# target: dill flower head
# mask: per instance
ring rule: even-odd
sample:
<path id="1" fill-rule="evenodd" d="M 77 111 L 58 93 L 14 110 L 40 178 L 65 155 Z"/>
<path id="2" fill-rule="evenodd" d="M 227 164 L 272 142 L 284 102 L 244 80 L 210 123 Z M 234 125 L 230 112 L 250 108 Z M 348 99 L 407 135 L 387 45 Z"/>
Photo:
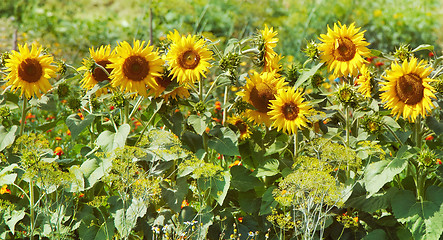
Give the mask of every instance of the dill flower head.
<path id="1" fill-rule="evenodd" d="M 326 63 L 329 71 L 334 70 L 334 76 L 337 77 L 346 76 L 350 74 L 356 76 L 359 68 L 365 63 L 364 57 L 368 56 L 371 53 L 367 47 L 370 44 L 365 41 L 364 34 L 365 31 L 359 32 L 360 28 L 356 28 L 353 22 L 349 27 L 338 22 L 339 27 L 335 23 L 333 30 L 328 27 L 328 31 L 327 34 L 321 34 L 319 39 L 323 42 L 318 45 L 318 48 L 320 52 L 320 61 Z"/>
<path id="2" fill-rule="evenodd" d="M 371 84 L 372 78 L 373 80 L 372 74 L 365 64 L 364 63 L 360 69 L 360 74 L 361 74 L 356 81 L 356 84 L 360 85 L 357 91 L 361 93 L 365 98 L 370 98 L 371 96 L 371 90 L 372 92 Z"/>
<path id="3" fill-rule="evenodd" d="M 168 38 L 172 41 L 170 48 L 165 58 L 169 65 L 170 74 L 175 78 L 176 78 L 179 84 L 183 84 L 187 83 L 192 84 L 197 81 L 200 81 L 201 77 L 202 76 L 206 78 L 205 71 L 206 73 L 211 65 L 209 62 L 212 58 L 212 53 L 205 45 L 205 39 L 198 39 L 197 35 L 180 36 L 177 30 L 168 34 Z"/>
<path id="4" fill-rule="evenodd" d="M 160 77 L 163 70 L 163 65 L 164 61 L 162 60 L 157 52 L 153 51 L 153 46 L 150 46 L 149 41 L 147 46 L 145 46 L 145 41 L 141 42 L 138 40 L 133 43 L 133 47 L 125 41 L 120 43 L 115 49 L 116 53 L 116 57 L 110 59 L 111 63 L 106 66 L 113 69 L 112 70 L 110 77 L 113 87 L 117 87 L 124 92 L 136 92 L 141 95 L 147 97 L 148 93 L 147 87 L 155 88 L 157 84 L 153 77 Z"/>
<path id="5" fill-rule="evenodd" d="M 264 72 L 260 74 L 254 71 L 250 72 L 250 78 L 246 77 L 246 84 L 243 88 L 243 91 L 237 93 L 237 95 L 242 96 L 244 101 L 252 105 L 256 109 L 247 109 L 245 113 L 249 120 L 259 124 L 263 123 L 267 126 L 271 125 L 270 117 L 267 113 L 271 110 L 269 105 L 271 100 L 274 100 L 278 90 L 282 89 L 288 84 L 284 82 L 283 78 L 276 77 L 275 71 L 271 72 Z"/>
<path id="6" fill-rule="evenodd" d="M 107 65 L 113 63 L 109 60 L 115 57 L 115 52 L 111 50 L 110 45 L 103 46 L 102 44 L 96 51 L 93 47 L 89 49 L 90 54 L 90 58 L 83 59 L 83 66 L 77 69 L 80 71 L 85 69 L 86 71 L 83 78 L 81 81 L 83 88 L 87 89 L 91 89 L 98 83 L 104 81 L 110 81 L 108 74 L 110 74 L 113 68 L 111 68 Z M 96 92 L 97 96 L 107 92 L 107 89 L 101 89 Z M 99 65 L 106 69 L 107 73 L 103 71 L 100 67 L 95 66 L 95 64 Z"/>
<path id="7" fill-rule="evenodd" d="M 302 96 L 301 92 L 297 91 L 293 88 L 289 88 L 280 91 L 277 95 L 275 100 L 270 100 L 271 104 L 270 109 L 271 109 L 268 113 L 272 122 L 272 126 L 277 128 L 278 131 L 282 130 L 288 134 L 292 134 L 296 133 L 298 129 L 302 127 L 306 127 L 308 121 L 306 117 L 308 115 L 310 108 L 311 108 L 307 102 L 302 102 L 305 100 Z"/>
<path id="8" fill-rule="evenodd" d="M 50 65 L 54 62 L 52 56 L 42 54 L 42 47 L 33 43 L 30 51 L 27 44 L 18 45 L 19 51 L 13 51 L 5 61 L 6 71 L 10 73 L 4 79 L 9 81 L 5 84 L 12 86 L 10 90 L 15 91 L 21 89 L 20 97 L 24 94 L 28 99 L 34 96 L 41 97 L 42 93 L 45 94 L 52 87 L 48 80 L 56 75 L 56 66 Z"/>
<path id="9" fill-rule="evenodd" d="M 436 98 L 433 92 L 435 92 L 434 88 L 429 83 L 434 80 L 428 78 L 428 75 L 432 72 L 432 67 L 426 67 L 424 61 L 417 62 L 417 58 L 412 57 L 410 61 L 406 60 L 400 65 L 396 62 L 391 63 L 391 69 L 386 71 L 388 76 L 383 77 L 388 81 L 381 84 L 384 86 L 379 90 L 383 91 L 380 96 L 382 101 L 385 102 L 385 107 L 391 109 L 392 114 L 397 115 L 397 120 L 400 115 L 412 122 L 414 122 L 418 115 L 426 116 L 428 111 L 434 106 L 430 98 Z"/>

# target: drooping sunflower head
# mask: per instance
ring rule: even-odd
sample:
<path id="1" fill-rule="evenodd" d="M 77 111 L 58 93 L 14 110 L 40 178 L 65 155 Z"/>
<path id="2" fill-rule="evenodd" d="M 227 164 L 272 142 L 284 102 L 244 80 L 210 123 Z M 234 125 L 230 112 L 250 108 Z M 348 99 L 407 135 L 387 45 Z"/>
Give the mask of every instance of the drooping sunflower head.
<path id="1" fill-rule="evenodd" d="M 205 45 L 205 39 L 199 39 L 196 35 L 180 36 L 176 30 L 172 33 L 168 34 L 168 38 L 172 41 L 170 48 L 165 58 L 169 65 L 169 70 L 171 71 L 171 75 L 181 84 L 192 84 L 197 81 L 200 81 L 201 76 L 206 77 L 205 73 L 206 73 L 211 65 L 209 61 L 212 60 L 212 53 Z"/>
<path id="2" fill-rule="evenodd" d="M 254 121 L 258 124 L 265 123 L 266 126 L 270 126 L 270 119 L 267 113 L 270 109 L 269 105 L 271 100 L 274 100 L 278 90 L 285 88 L 286 84 L 283 78 L 277 77 L 275 71 L 271 72 L 264 72 L 260 74 L 254 71 L 250 73 L 250 78 L 246 78 L 246 84 L 243 89 L 243 91 L 236 93 L 240 96 L 242 96 L 244 101 L 249 103 L 255 108 L 254 110 L 250 109 L 246 110 L 245 114 L 248 116 L 250 121 Z"/>
<path id="3" fill-rule="evenodd" d="M 269 28 L 265 24 L 265 28 L 259 32 L 257 36 L 255 41 L 257 45 L 259 51 L 256 64 L 259 66 L 265 66 L 272 62 L 272 58 L 276 55 L 277 55 L 274 49 L 276 46 L 279 39 L 275 37 L 278 33 L 277 32 L 273 30 L 273 27 Z"/>
<path id="4" fill-rule="evenodd" d="M 234 116 L 229 118 L 228 123 L 231 124 L 236 127 L 239 132 L 239 139 L 242 140 L 246 139 L 250 137 L 251 133 L 250 127 L 248 122 L 243 119 L 242 117 L 238 116 Z"/>
<path id="5" fill-rule="evenodd" d="M 110 59 L 111 64 L 107 64 L 107 67 L 112 69 L 110 77 L 113 87 L 118 87 L 121 91 L 128 92 L 136 92 L 141 95 L 146 97 L 148 94 L 147 88 L 155 88 L 157 84 L 154 78 L 156 77 L 160 77 L 163 71 L 163 65 L 164 61 L 160 57 L 157 51 L 153 51 L 153 45 L 151 47 L 149 41 L 146 47 L 145 45 L 145 41 L 141 42 L 138 40 L 133 42 L 134 48 L 126 41 L 122 42 L 115 48 L 116 56 Z"/>
<path id="6" fill-rule="evenodd" d="M 361 74 L 356 81 L 356 84 L 360 85 L 357 91 L 361 93 L 365 98 L 370 98 L 371 96 L 372 86 L 371 88 L 371 83 L 373 79 L 371 71 L 369 70 L 365 64 L 364 63 L 360 69 L 360 74 Z"/>
<path id="7" fill-rule="evenodd" d="M 293 88 L 287 88 L 287 89 L 280 91 L 275 100 L 271 100 L 271 109 L 268 113 L 272 122 L 272 126 L 277 128 L 278 131 L 282 130 L 288 134 L 292 134 L 296 133 L 298 129 L 302 127 L 306 127 L 308 121 L 307 117 L 311 108 L 309 103 L 305 102 L 300 91 L 297 91 Z"/>
<path id="8" fill-rule="evenodd" d="M 391 109 L 392 114 L 397 115 L 397 120 L 400 115 L 412 122 L 414 122 L 418 115 L 425 117 L 434 105 L 433 104 L 431 98 L 437 98 L 434 94 L 435 90 L 429 83 L 435 80 L 428 78 L 428 77 L 432 70 L 432 67 L 426 67 L 424 61 L 417 62 L 417 58 L 412 57 L 409 62 L 406 60 L 400 65 L 396 62 L 391 63 L 391 69 L 386 71 L 388 76 L 383 77 L 388 81 L 381 84 L 384 86 L 379 89 L 383 92 L 380 96 L 382 101 L 385 102 L 385 107 Z"/>
<path id="9" fill-rule="evenodd" d="M 4 79 L 9 81 L 5 84 L 11 86 L 11 90 L 14 91 L 21 89 L 21 97 L 24 93 L 26 98 L 30 98 L 36 95 L 38 99 L 51 88 L 51 84 L 49 83 L 48 79 L 55 76 L 56 66 L 50 65 L 54 62 L 52 56 L 42 54 L 42 47 L 34 43 L 33 43 L 30 51 L 27 44 L 18 45 L 19 51 L 13 51 L 5 61 L 6 71 L 10 73 Z"/>
<path id="10" fill-rule="evenodd" d="M 110 74 L 113 68 L 109 68 L 108 64 L 112 64 L 111 63 L 110 59 L 115 57 L 115 52 L 111 50 L 110 45 L 103 46 L 102 44 L 96 51 L 93 47 L 89 49 L 90 57 L 83 59 L 83 66 L 77 70 L 86 70 L 83 78 L 81 81 L 83 88 L 88 89 L 92 89 L 97 83 L 105 81 L 110 81 L 108 74 Z M 107 92 L 107 89 L 101 89 L 96 92 L 97 96 Z M 95 64 L 99 65 L 106 69 L 107 73 L 102 70 L 102 68 L 95 66 Z"/>
<path id="11" fill-rule="evenodd" d="M 348 27 L 340 23 L 338 27 L 335 23 L 332 31 L 328 25 L 328 30 L 327 34 L 321 34 L 319 39 L 323 42 L 318 45 L 320 53 L 320 59 L 322 62 L 326 62 L 329 71 L 334 70 L 334 75 L 337 77 L 346 76 L 350 74 L 355 77 L 358 71 L 358 70 L 366 60 L 363 58 L 370 54 L 369 50 L 366 46 L 370 45 L 365 41 L 364 34 L 365 31 L 359 32 L 360 28 L 355 28 L 354 22 Z"/>
<path id="12" fill-rule="evenodd" d="M 181 98 L 187 98 L 191 95 L 190 94 L 186 86 L 179 86 L 176 79 L 173 79 L 170 73 L 166 68 L 163 73 L 161 77 L 155 77 L 155 80 L 157 84 L 157 87 L 151 89 L 152 94 L 156 97 L 158 97 L 162 94 L 164 99 L 167 100 L 170 98 L 174 99 Z"/>

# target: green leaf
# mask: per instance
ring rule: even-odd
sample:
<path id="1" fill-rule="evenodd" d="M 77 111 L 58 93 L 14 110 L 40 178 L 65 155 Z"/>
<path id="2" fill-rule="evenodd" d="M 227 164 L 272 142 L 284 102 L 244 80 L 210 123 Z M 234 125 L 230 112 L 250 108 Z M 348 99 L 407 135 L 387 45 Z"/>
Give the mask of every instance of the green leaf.
<path id="1" fill-rule="evenodd" d="M 365 195 L 360 196 L 351 198 L 347 200 L 346 205 L 347 206 L 355 208 L 369 213 L 373 213 L 377 211 L 382 209 L 386 209 L 390 207 L 390 201 L 397 192 L 398 188 L 390 187 L 387 192 L 374 194 L 370 197 L 366 198 L 368 197 Z"/>
<path id="2" fill-rule="evenodd" d="M 395 129 L 401 128 L 399 124 L 391 117 L 387 116 L 383 116 L 385 117 L 382 117 L 382 122 L 388 126 Z"/>
<path id="3" fill-rule="evenodd" d="M 232 156 L 240 155 L 239 150 L 237 144 L 238 140 L 236 135 L 230 128 L 224 127 L 220 127 L 222 128 L 215 128 L 210 132 L 212 136 L 208 142 L 208 147 L 215 150 L 219 153 L 223 155 Z"/>
<path id="4" fill-rule="evenodd" d="M 377 229 L 368 233 L 362 240 L 380 240 L 389 239 L 385 231 L 381 229 Z"/>
<path id="5" fill-rule="evenodd" d="M 324 62 L 320 63 L 315 66 L 308 71 L 303 72 L 299 78 L 296 82 L 294 86 L 295 90 L 296 89 L 300 86 L 307 80 L 311 77 L 322 67 L 324 63 L 322 63 Z"/>
<path id="6" fill-rule="evenodd" d="M 275 159 L 269 159 L 262 163 L 257 169 L 256 173 L 256 177 L 271 176 L 273 176 L 279 173 L 279 161 Z"/>
<path id="7" fill-rule="evenodd" d="M 170 208 L 176 212 L 179 212 L 181 208 L 181 205 L 188 191 L 188 184 L 186 180 L 186 177 L 181 177 L 176 180 L 176 185 L 171 187 L 167 182 L 163 181 L 160 185 L 161 185 L 162 193 L 162 197 L 167 203 Z"/>
<path id="8" fill-rule="evenodd" d="M 116 133 L 107 130 L 101 133 L 98 137 L 96 141 L 97 145 L 101 147 L 104 151 L 111 152 L 117 148 L 122 147 L 124 147 L 125 143 L 130 131 L 130 126 L 127 124 L 122 124 L 118 129 Z"/>
<path id="9" fill-rule="evenodd" d="M 71 132 L 71 136 L 73 140 L 74 139 L 88 126 L 94 121 L 95 117 L 95 115 L 94 114 L 90 114 L 85 117 L 84 120 L 80 120 L 82 119 L 76 114 L 71 114 L 66 120 L 66 124 Z"/>
<path id="10" fill-rule="evenodd" d="M 393 180 L 394 177 L 405 169 L 408 163 L 407 158 L 396 157 L 392 161 L 388 160 L 384 160 L 369 164 L 365 171 L 363 181 L 364 185 L 370 196 L 371 196 L 377 192 L 387 183 Z"/>
<path id="11" fill-rule="evenodd" d="M 443 132 L 443 123 L 438 121 L 434 117 L 430 116 L 429 115 L 426 119 L 426 125 L 433 131 L 438 135 L 442 134 Z"/>
<path id="12" fill-rule="evenodd" d="M 115 214 L 114 215 L 114 221 L 115 227 L 120 234 L 121 237 L 125 238 L 130 235 L 130 234 L 132 230 L 135 226 L 138 218 L 142 217 L 146 214 L 147 210 L 147 206 L 143 200 L 139 199 L 133 198 L 131 204 L 127 210 L 126 208 L 126 214 L 124 208 L 117 210 Z"/>
<path id="13" fill-rule="evenodd" d="M 221 175 L 217 175 L 214 177 L 208 179 L 204 178 L 202 178 L 198 179 L 199 185 L 201 189 L 210 189 L 210 193 L 212 197 L 216 200 L 219 205 L 222 206 L 225 198 L 229 189 L 231 180 L 231 176 L 229 172 L 227 171 Z"/>
<path id="14" fill-rule="evenodd" d="M 17 176 L 17 174 L 15 173 L 7 174 L 19 166 L 16 164 L 12 164 L 2 169 L 2 170 L 0 173 L 0 186 L 13 184 L 14 183 Z"/>
<path id="15" fill-rule="evenodd" d="M 243 166 L 232 166 L 230 170 L 232 178 L 231 179 L 231 183 L 232 187 L 240 191 L 247 191 L 252 189 L 256 186 L 260 184 L 260 183 L 259 179 L 253 176 L 252 177 L 251 171 L 247 169 Z"/>
<path id="16" fill-rule="evenodd" d="M 9 131 L 8 132 L 4 126 L 0 126 L 0 151 L 2 151 L 3 150 L 14 142 L 16 136 L 16 132 L 18 127 L 15 124 L 14 127 L 13 125 Z"/>
<path id="17" fill-rule="evenodd" d="M 57 109 L 57 105 L 55 100 L 52 94 L 44 94 L 46 95 L 42 95 L 40 99 L 34 98 L 33 98 L 29 101 L 30 105 L 35 106 L 37 106 L 42 110 L 55 112 Z"/>
<path id="18" fill-rule="evenodd" d="M 261 203 L 259 197 L 258 199 L 254 190 L 249 190 L 251 191 L 243 192 L 239 192 L 238 195 L 238 199 L 240 206 L 241 210 L 247 213 L 252 214 L 253 214 L 260 210 L 260 205 Z"/>
<path id="19" fill-rule="evenodd" d="M 83 175 L 86 179 L 85 184 L 85 189 L 89 189 L 106 174 L 111 167 L 112 165 L 112 160 L 111 158 L 107 158 L 102 160 L 100 159 L 89 159 L 84 162 L 80 167 L 80 169 Z"/>
<path id="20" fill-rule="evenodd" d="M 15 227 L 16 223 L 23 219 L 25 215 L 25 210 L 23 209 L 19 211 L 15 210 L 11 211 L 13 212 L 7 211 L 6 211 L 3 217 L 7 226 L 8 226 L 12 233 L 13 235 L 15 231 Z"/>
<path id="21" fill-rule="evenodd" d="M 264 156 L 268 156 L 273 154 L 276 153 L 280 153 L 284 150 L 285 150 L 289 143 L 280 141 L 275 141 L 267 150 Z"/>
<path id="22" fill-rule="evenodd" d="M 441 224 L 443 221 L 443 189 L 437 186 L 430 186 L 426 192 L 426 196 L 427 200 L 422 202 L 416 202 L 414 193 L 408 190 L 400 190 L 394 197 L 391 202 L 392 207 L 395 217 L 409 229 L 415 239 L 420 240 L 439 240 L 443 230 L 443 225 Z"/>
<path id="23" fill-rule="evenodd" d="M 85 183 L 82 169 L 78 165 L 74 165 L 69 168 L 69 171 L 71 175 L 71 180 L 68 182 L 71 183 L 67 186 L 66 191 L 71 192 L 77 192 L 84 191 L 84 189 Z"/>
<path id="24" fill-rule="evenodd" d="M 189 124 L 193 127 L 197 134 L 201 135 L 205 132 L 207 125 L 208 119 L 204 114 L 198 115 L 195 114 L 188 117 L 188 124 Z"/>
<path id="25" fill-rule="evenodd" d="M 270 186 L 265 192 L 262 197 L 262 200 L 259 213 L 260 217 L 262 215 L 270 214 L 272 212 L 272 208 L 274 208 L 276 207 L 278 203 L 275 200 L 272 192 L 278 187 L 275 186 Z"/>
<path id="26" fill-rule="evenodd" d="M 434 50 L 434 46 L 432 45 L 426 44 L 422 44 L 420 45 L 411 51 L 414 52 L 415 52 L 423 50 L 427 50 L 432 51 Z"/>

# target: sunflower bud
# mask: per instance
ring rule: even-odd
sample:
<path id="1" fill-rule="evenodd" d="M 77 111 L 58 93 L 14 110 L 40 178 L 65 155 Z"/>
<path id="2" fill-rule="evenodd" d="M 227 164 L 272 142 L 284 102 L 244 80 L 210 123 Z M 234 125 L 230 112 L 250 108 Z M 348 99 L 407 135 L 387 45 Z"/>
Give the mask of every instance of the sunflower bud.
<path id="1" fill-rule="evenodd" d="M 301 68 L 300 64 L 296 63 L 293 63 L 292 65 L 288 67 L 285 71 L 286 75 L 286 78 L 289 82 L 291 86 L 293 86 L 300 76 L 301 74 L 300 72 Z"/>
<path id="2" fill-rule="evenodd" d="M 94 59 L 91 57 L 89 57 L 83 60 L 83 65 L 89 70 L 87 71 L 94 72 L 95 66 L 96 68 L 96 63 Z"/>
<path id="3" fill-rule="evenodd" d="M 368 115 L 366 115 L 363 119 L 361 125 L 362 123 L 362 127 L 366 130 L 365 131 L 371 134 L 373 134 L 380 133 L 382 130 L 382 124 L 380 116 Z"/>
<path id="4" fill-rule="evenodd" d="M 0 117 L 4 119 L 8 119 L 11 115 L 10 108 L 6 106 L 4 106 L 0 108 Z"/>
<path id="5" fill-rule="evenodd" d="M 56 71 L 61 75 L 65 75 L 67 71 L 67 67 L 64 61 L 62 60 L 61 60 L 57 62 L 57 69 Z"/>
<path id="6" fill-rule="evenodd" d="M 314 60 L 319 58 L 319 54 L 318 45 L 316 42 L 312 41 L 308 43 L 305 49 L 302 50 L 308 58 Z"/>
<path id="7" fill-rule="evenodd" d="M 315 73 L 311 78 L 311 83 L 312 87 L 316 89 L 320 87 L 324 82 L 324 77 L 319 73 Z"/>
<path id="8" fill-rule="evenodd" d="M 410 58 L 412 55 L 411 49 L 410 49 L 408 44 L 401 44 L 396 50 L 394 54 L 394 56 L 402 62 Z"/>
<path id="9" fill-rule="evenodd" d="M 194 112 L 198 113 L 202 113 L 206 111 L 206 107 L 204 103 L 200 101 L 201 102 L 199 102 L 195 105 L 193 111 L 194 109 Z"/>
<path id="10" fill-rule="evenodd" d="M 240 62 L 240 58 L 239 54 L 230 52 L 229 53 L 223 56 L 219 63 L 220 65 L 221 70 L 225 71 L 234 70 L 239 66 Z"/>
<path id="11" fill-rule="evenodd" d="M 436 162 L 437 158 L 435 153 L 433 151 L 426 148 L 425 149 L 421 149 L 423 150 L 421 151 L 418 159 L 419 163 L 424 165 L 425 166 L 429 166 Z"/>
<path id="12" fill-rule="evenodd" d="M 340 102 L 348 106 L 355 107 L 357 104 L 357 99 L 356 95 L 354 91 L 349 85 L 345 84 L 338 90 L 336 94 Z"/>
<path id="13" fill-rule="evenodd" d="M 58 85 L 57 89 L 57 93 L 60 99 L 61 97 L 62 99 L 68 97 L 70 93 L 70 89 L 69 85 L 65 83 L 62 83 Z"/>
<path id="14" fill-rule="evenodd" d="M 235 113 L 240 114 L 246 111 L 246 110 L 251 108 L 250 104 L 246 102 L 241 100 L 237 100 L 233 105 L 233 110 L 234 108 Z"/>
<path id="15" fill-rule="evenodd" d="M 437 82 L 436 80 L 435 89 L 438 93 L 443 94 L 443 79 L 439 79 Z"/>
<path id="16" fill-rule="evenodd" d="M 5 52 L 1 54 L 0 65 L 0 67 L 4 67 L 6 63 L 6 60 L 10 58 L 10 54 L 9 52 Z"/>
<path id="17" fill-rule="evenodd" d="M 80 109 L 81 107 L 81 103 L 80 99 L 77 98 L 73 96 L 72 96 L 67 99 L 67 104 L 69 108 L 73 111 L 76 111 Z"/>
<path id="18" fill-rule="evenodd" d="M 125 101 L 126 101 L 123 95 L 120 93 L 115 92 L 113 96 L 111 97 L 111 101 L 112 101 L 114 106 L 118 108 L 123 108 L 125 105 Z"/>

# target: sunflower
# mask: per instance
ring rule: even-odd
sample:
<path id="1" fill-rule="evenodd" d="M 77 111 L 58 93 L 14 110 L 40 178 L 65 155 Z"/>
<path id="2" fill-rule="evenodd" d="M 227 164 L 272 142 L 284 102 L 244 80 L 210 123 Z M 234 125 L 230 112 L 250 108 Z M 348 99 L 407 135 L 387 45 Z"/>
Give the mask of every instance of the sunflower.
<path id="1" fill-rule="evenodd" d="M 242 117 L 236 116 L 232 116 L 228 121 L 228 123 L 234 125 L 238 130 L 240 134 L 239 139 L 242 140 L 249 138 L 251 134 L 250 128 L 248 122 L 246 122 Z"/>
<path id="2" fill-rule="evenodd" d="M 274 54 L 276 55 L 272 56 L 270 60 L 265 62 L 265 63 L 263 71 L 265 72 L 269 72 L 276 71 L 277 73 L 282 71 L 282 65 L 280 62 L 284 57 L 280 55 Z"/>
<path id="3" fill-rule="evenodd" d="M 302 102 L 305 100 L 302 96 L 301 92 L 297 91 L 293 88 L 287 88 L 286 90 L 280 91 L 275 100 L 271 100 L 271 109 L 268 114 L 273 122 L 272 126 L 277 128 L 278 131 L 282 130 L 290 134 L 296 133 L 298 128 L 306 127 L 308 121 L 306 117 L 308 114 L 311 108 L 307 102 Z"/>
<path id="4" fill-rule="evenodd" d="M 370 44 L 365 41 L 364 34 L 365 31 L 359 32 L 360 28 L 355 28 L 354 23 L 349 26 L 343 25 L 339 22 L 339 27 L 334 23 L 334 30 L 331 30 L 328 25 L 328 34 L 321 34 L 319 39 L 323 42 L 318 45 L 318 48 L 320 52 L 320 58 L 321 62 L 326 62 L 329 71 L 334 70 L 334 76 L 337 77 L 346 76 L 349 74 L 356 76 L 358 69 L 367 61 L 363 58 L 367 56 L 371 53 L 367 47 Z"/>
<path id="5" fill-rule="evenodd" d="M 21 92 L 20 96 L 25 95 L 28 99 L 34 96 L 40 98 L 42 94 L 46 93 L 52 87 L 48 80 L 50 78 L 55 76 L 56 66 L 51 65 L 53 62 L 53 57 L 48 55 L 41 55 L 42 47 L 34 43 L 33 43 L 30 51 L 27 44 L 19 45 L 18 44 L 19 52 L 13 50 L 9 59 L 7 59 L 5 64 L 7 73 L 9 72 L 5 79 L 9 81 L 5 85 L 11 85 L 11 91 L 15 91 L 21 88 Z"/>
<path id="6" fill-rule="evenodd" d="M 237 93 L 237 95 L 242 96 L 244 101 L 250 103 L 256 110 L 247 109 L 245 113 L 248 118 L 248 120 L 256 122 L 258 124 L 265 123 L 266 126 L 270 126 L 271 123 L 270 118 L 267 113 L 270 110 L 269 105 L 270 101 L 275 99 L 275 95 L 276 95 L 279 89 L 283 89 L 287 83 L 281 78 L 277 77 L 275 71 L 271 72 L 264 72 L 260 74 L 254 71 L 250 73 L 250 78 L 246 78 L 246 84 L 243 89 L 243 91 Z"/>
<path id="7" fill-rule="evenodd" d="M 264 30 L 260 30 L 259 41 L 259 49 L 261 53 L 262 57 L 260 60 L 262 60 L 266 69 L 267 65 L 268 67 L 272 64 L 274 56 L 278 54 L 272 49 L 276 47 L 276 46 L 279 39 L 274 37 L 278 34 L 276 31 L 273 31 L 273 27 L 269 28 L 268 28 L 266 24 Z"/>
<path id="8" fill-rule="evenodd" d="M 364 63 L 360 69 L 360 74 L 361 74 L 356 81 L 356 84 L 358 84 L 361 86 L 358 88 L 358 92 L 359 92 L 366 98 L 370 98 L 371 96 L 371 84 L 372 78 L 371 73 Z"/>
<path id="9" fill-rule="evenodd" d="M 109 75 L 100 68 L 92 65 L 95 61 L 95 63 L 105 68 L 109 74 L 112 72 L 112 68 L 106 66 L 111 63 L 110 59 L 115 57 L 115 52 L 111 51 L 110 45 L 103 46 L 102 44 L 96 51 L 93 47 L 89 49 L 90 56 L 94 62 L 91 65 L 91 63 L 91 58 L 83 59 L 83 66 L 77 69 L 80 71 L 86 69 L 86 73 L 81 81 L 83 88 L 87 89 L 91 89 L 98 83 L 106 80 L 110 81 Z M 107 89 L 100 89 L 96 92 L 97 96 L 107 92 Z"/>
<path id="10" fill-rule="evenodd" d="M 174 85 L 178 85 L 177 81 L 176 79 L 172 79 L 172 77 L 169 73 L 169 71 L 165 70 L 162 75 L 163 76 L 158 77 L 154 77 L 157 84 L 156 88 L 151 89 L 151 94 L 155 96 L 155 97 L 159 97 L 162 93 L 164 99 L 167 100 L 170 98 L 177 100 L 177 96 L 179 98 L 187 98 L 191 95 L 190 94 L 188 90 L 185 86 L 176 86 L 175 88 Z M 170 88 L 173 87 L 171 90 L 167 89 Z"/>
<path id="11" fill-rule="evenodd" d="M 133 43 L 134 47 L 133 48 L 125 41 L 121 42 L 116 48 L 116 57 L 110 59 L 111 63 L 106 66 L 112 69 L 110 77 L 113 87 L 119 87 L 122 91 L 129 92 L 137 92 L 141 95 L 146 97 L 148 95 L 147 86 L 150 88 L 156 88 L 157 84 L 154 78 L 162 75 L 164 61 L 161 59 L 158 53 L 153 51 L 153 46 L 150 46 L 150 42 L 145 48 L 145 41 L 141 42 L 138 40 Z"/>
<path id="12" fill-rule="evenodd" d="M 192 84 L 196 81 L 200 81 L 201 75 L 206 78 L 205 73 L 211 65 L 209 62 L 212 58 L 212 53 L 205 45 L 205 39 L 197 39 L 196 35 L 180 36 L 176 29 L 168 34 L 168 38 L 172 41 L 170 48 L 165 58 L 169 65 L 169 69 L 173 79 L 176 78 L 179 84 L 183 84 L 187 83 Z"/>
<path id="13" fill-rule="evenodd" d="M 434 106 L 430 98 L 437 98 L 434 94 L 435 90 L 429 83 L 435 80 L 427 78 L 433 69 L 430 67 L 426 68 L 423 60 L 417 63 L 417 58 L 412 57 L 409 62 L 406 59 L 401 66 L 396 62 L 391 63 L 391 70 L 387 70 L 387 76 L 383 78 L 389 81 L 382 83 L 383 86 L 380 90 L 384 92 L 380 94 L 382 102 L 386 102 L 385 107 L 392 109 L 392 113 L 397 116 L 397 120 L 401 114 L 404 118 L 414 122 L 418 115 L 421 114 L 424 118 L 427 113 Z"/>

